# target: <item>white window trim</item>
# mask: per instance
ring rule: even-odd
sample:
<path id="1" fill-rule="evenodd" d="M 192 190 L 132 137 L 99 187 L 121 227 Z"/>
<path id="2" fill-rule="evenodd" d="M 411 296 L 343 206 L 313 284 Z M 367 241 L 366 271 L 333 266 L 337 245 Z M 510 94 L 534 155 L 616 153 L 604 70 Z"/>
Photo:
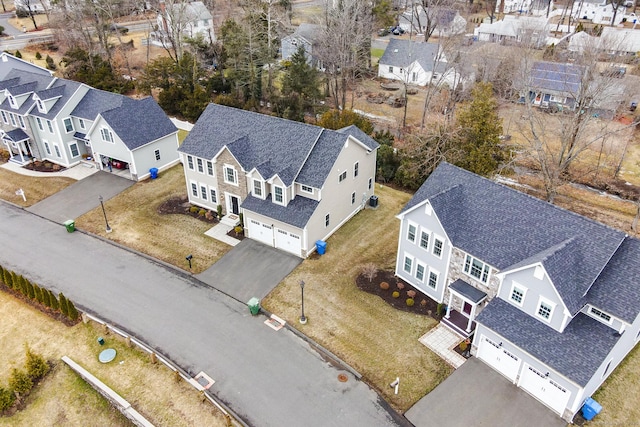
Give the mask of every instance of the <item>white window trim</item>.
<path id="1" fill-rule="evenodd" d="M 21 129 L 26 129 L 26 125 L 23 116 L 19 115 L 17 115 L 19 124 Z"/>
<path id="2" fill-rule="evenodd" d="M 339 183 L 341 183 L 346 180 L 347 176 L 347 171 L 345 170 L 339 174 Z"/>
<path id="3" fill-rule="evenodd" d="M 12 126 L 17 127 L 17 122 L 14 113 L 9 113 L 9 116 Z"/>
<path id="4" fill-rule="evenodd" d="M 233 166 L 228 164 L 224 164 L 223 167 L 223 178 L 224 182 L 230 184 L 238 186 L 238 174 L 236 168 Z M 229 169 L 233 171 L 233 176 L 234 180 L 233 182 L 228 180 L 227 170 L 229 170 Z"/>
<path id="5" fill-rule="evenodd" d="M 440 278 L 440 272 L 430 267 L 429 266 L 425 282 L 426 286 L 430 289 L 437 290 Z M 435 288 L 429 285 L 430 281 L 430 277 L 432 273 L 436 275 L 436 284 Z"/>
<path id="6" fill-rule="evenodd" d="M 444 254 L 445 240 L 445 239 L 437 234 L 433 233 L 432 237 L 433 239 L 433 243 L 430 243 L 431 249 L 431 253 L 437 258 L 441 260 Z M 436 245 L 435 247 L 436 240 L 438 240 L 442 242 L 441 251 L 440 255 L 438 255 L 434 252 Z"/>
<path id="7" fill-rule="evenodd" d="M 351 197 L 351 205 L 354 205 L 356 200 L 356 192 L 352 192 Z"/>
<path id="8" fill-rule="evenodd" d="M 40 131 L 44 131 L 44 126 L 40 117 L 36 117 L 36 122 Z"/>
<path id="9" fill-rule="evenodd" d="M 508 300 L 512 303 L 520 307 L 523 307 L 526 296 L 528 290 L 529 289 L 524 286 L 516 282 L 512 282 L 512 284 L 509 295 Z M 520 303 L 519 301 L 519 303 L 512 298 L 513 294 L 513 292 L 515 288 L 517 288 L 522 291 L 522 298 Z"/>
<path id="10" fill-rule="evenodd" d="M 205 164 L 203 159 L 201 158 L 196 158 L 196 168 L 198 173 L 204 174 L 205 172 Z"/>
<path id="11" fill-rule="evenodd" d="M 0 114 L 2 117 L 3 122 L 6 124 L 10 123 L 9 122 L 7 115 L 5 112 L 6 111 L 1 111 Z"/>
<path id="12" fill-rule="evenodd" d="M 202 183 L 198 183 L 199 189 L 200 198 L 205 201 L 209 201 L 209 190 L 207 185 Z"/>
<path id="13" fill-rule="evenodd" d="M 46 151 L 47 155 L 52 155 L 51 148 L 49 142 L 45 140 L 43 140 L 43 144 L 45 148 L 45 153 Z"/>
<path id="14" fill-rule="evenodd" d="M 75 131 L 75 130 L 72 118 L 71 117 L 67 117 L 63 119 L 63 123 L 64 129 L 67 134 Z M 71 130 L 67 130 L 66 121 L 68 120 L 70 124 Z"/>
<path id="15" fill-rule="evenodd" d="M 8 97 L 9 103 L 11 107 L 12 108 L 16 109 L 18 108 L 17 104 L 13 95 L 9 95 Z"/>
<path id="16" fill-rule="evenodd" d="M 79 120 L 78 118 L 79 124 L 81 129 L 86 129 L 86 127 L 84 119 L 80 118 Z"/>
<path id="17" fill-rule="evenodd" d="M 472 279 L 480 282 L 481 283 L 486 284 L 490 283 L 492 269 L 490 265 L 480 259 L 475 257 L 471 254 L 465 253 L 462 269 L 463 273 Z M 472 269 L 474 260 L 475 260 L 482 264 L 482 268 L 481 273 L 479 278 L 471 274 Z M 471 258 L 470 266 L 469 267 L 469 271 L 465 271 L 466 267 L 466 262 L 467 256 Z M 487 269 L 487 277 L 486 281 L 482 280 L 482 277 L 484 274 L 485 269 Z"/>
<path id="18" fill-rule="evenodd" d="M 100 130 L 101 140 L 104 142 L 108 143 L 115 144 L 114 138 L 112 133 L 110 129 L 106 127 L 101 127 Z M 111 139 L 105 139 L 105 135 L 106 135 Z"/>
<path id="19" fill-rule="evenodd" d="M 194 165 L 193 156 L 189 155 L 188 155 L 186 157 L 187 162 L 187 166 L 189 170 L 194 170 L 195 166 Z"/>
<path id="20" fill-rule="evenodd" d="M 217 205 L 218 203 L 218 193 L 217 188 L 209 186 L 209 196 L 210 200 L 212 203 Z M 215 200 L 213 200 L 212 193 L 213 191 L 215 194 Z"/>
<path id="21" fill-rule="evenodd" d="M 432 244 L 432 235 L 431 231 L 422 227 L 420 227 L 419 239 L 418 239 L 417 243 L 420 248 L 428 252 L 429 252 L 430 248 Z M 423 233 L 426 234 L 428 239 L 426 247 L 422 246 L 422 237 Z"/>
<path id="22" fill-rule="evenodd" d="M 47 126 L 48 130 L 51 134 L 55 134 L 55 130 L 51 121 L 52 120 L 47 120 Z"/>
<path id="23" fill-rule="evenodd" d="M 199 188 L 198 183 L 194 181 L 190 181 L 189 196 L 195 198 L 199 198 Z M 197 187 L 194 195 L 193 186 Z"/>
<path id="24" fill-rule="evenodd" d="M 410 221 L 408 221 L 406 233 L 405 237 L 407 241 L 413 243 L 411 244 L 416 244 L 418 235 L 419 227 L 417 224 Z M 412 241 L 410 237 L 410 232 L 412 226 L 414 228 L 413 239 Z"/>
<path id="25" fill-rule="evenodd" d="M 304 192 L 310 194 L 314 194 L 314 190 L 313 187 L 301 184 L 300 187 L 302 192 Z"/>
<path id="26" fill-rule="evenodd" d="M 53 144 L 54 150 L 56 157 L 61 158 L 62 158 L 62 153 L 58 144 L 54 143 Z"/>
<path id="27" fill-rule="evenodd" d="M 413 276 L 413 272 L 415 263 L 415 258 L 409 254 L 408 253 L 404 253 L 403 258 L 403 262 L 402 271 L 407 274 L 411 276 Z M 410 264 L 410 269 L 408 272 L 406 269 L 406 263 L 407 259 L 410 259 L 411 263 Z"/>
<path id="28" fill-rule="evenodd" d="M 37 99 L 36 102 L 38 111 L 42 113 L 46 113 L 46 107 L 43 101 L 39 99 Z"/>
<path id="29" fill-rule="evenodd" d="M 71 154 L 72 158 L 75 158 L 80 156 L 80 152 L 78 146 L 79 145 L 75 142 L 74 142 L 70 144 L 69 145 L 69 153 Z M 76 150 L 78 153 L 77 155 L 73 155 L 73 151 L 71 147 L 75 145 L 76 146 Z"/>
<path id="30" fill-rule="evenodd" d="M 420 283 L 425 283 L 425 279 L 428 278 L 429 268 L 424 264 L 416 260 L 415 262 L 416 266 L 414 276 L 416 280 Z M 422 267 L 423 269 L 423 275 L 422 279 L 418 279 L 418 267 Z"/>
<path id="31" fill-rule="evenodd" d="M 265 188 L 264 183 L 262 180 L 253 178 L 255 179 L 252 180 L 253 184 L 252 189 L 252 193 L 254 196 L 264 200 L 266 196 L 265 193 Z M 256 185 L 257 183 L 260 190 L 260 195 L 255 194 Z"/>
<path id="32" fill-rule="evenodd" d="M 355 179 L 358 175 L 359 177 L 359 161 L 356 161 L 353 166 L 353 173 Z"/>
<path id="33" fill-rule="evenodd" d="M 207 175 L 212 176 L 216 175 L 215 174 L 215 171 L 213 163 L 210 159 L 206 161 Z M 209 165 L 210 167 L 210 173 L 209 170 Z"/>
<path id="34" fill-rule="evenodd" d="M 551 323 L 555 309 L 556 305 L 555 303 L 541 296 L 540 296 L 538 300 L 538 302 L 535 309 L 535 316 L 543 321 L 547 323 Z M 547 319 L 540 315 L 539 312 L 542 303 L 549 305 L 551 309 L 549 314 L 549 318 Z"/>
<path id="35" fill-rule="evenodd" d="M 598 308 L 593 306 L 589 306 L 589 308 L 588 313 L 594 318 L 602 323 L 609 325 L 613 324 L 613 320 L 614 316 L 607 312 Z M 593 312 L 594 309 L 602 314 L 609 316 L 609 320 L 607 320 L 603 318 L 598 314 Z"/>
<path id="36" fill-rule="evenodd" d="M 326 228 L 330 226 L 330 213 L 327 213 L 324 218 L 325 229 Z"/>
<path id="37" fill-rule="evenodd" d="M 272 185 L 273 189 L 272 194 L 272 202 L 277 204 L 280 205 L 285 206 L 286 202 L 286 192 L 284 186 Z M 280 189 L 281 193 L 282 201 L 277 201 L 276 198 L 276 189 Z"/>

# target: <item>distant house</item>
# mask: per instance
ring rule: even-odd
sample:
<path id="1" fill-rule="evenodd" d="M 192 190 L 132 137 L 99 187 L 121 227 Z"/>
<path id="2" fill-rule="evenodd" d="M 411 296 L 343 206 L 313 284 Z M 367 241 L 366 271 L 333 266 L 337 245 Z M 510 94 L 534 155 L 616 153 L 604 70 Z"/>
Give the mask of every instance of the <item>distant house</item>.
<path id="1" fill-rule="evenodd" d="M 507 45 L 511 45 L 524 44 L 531 47 L 540 48 L 545 46 L 549 27 L 546 18 L 506 15 L 503 20 L 496 21 L 492 23 L 481 23 L 478 27 L 474 29 L 474 35 L 478 41 L 496 43 Z"/>
<path id="2" fill-rule="evenodd" d="M 187 191 L 190 203 L 215 211 L 219 208 L 225 215 L 223 222 L 239 223 L 242 213 L 246 236 L 306 259 L 315 249 L 316 241 L 325 240 L 362 209 L 373 195 L 378 144 L 358 128 L 351 126 L 335 131 L 307 124 L 210 103 L 179 149 L 184 166 Z"/>
<path id="3" fill-rule="evenodd" d="M 434 84 L 441 85 L 446 84 L 450 87 L 456 87 L 461 81 L 461 76 L 447 61 L 438 44 L 412 41 L 403 39 L 391 38 L 378 64 L 378 77 L 397 80 L 410 84 L 424 86 L 428 84 Z"/>
<path id="4" fill-rule="evenodd" d="M 496 7 L 495 12 L 508 14 L 511 13 L 515 13 L 532 16 L 541 16 L 546 14 L 547 10 L 554 10 L 554 5 L 553 1 L 549 2 L 545 0 L 498 0 L 496 3 Z"/>
<path id="5" fill-rule="evenodd" d="M 290 60 L 291 58 L 301 46 L 304 48 L 305 56 L 307 59 L 307 63 L 318 68 L 322 68 L 321 64 L 318 59 L 314 55 L 314 48 L 320 35 L 321 29 L 319 25 L 305 23 L 301 23 L 294 33 L 286 36 L 281 39 L 281 50 L 282 60 Z"/>
<path id="6" fill-rule="evenodd" d="M 401 220 L 396 265 L 396 276 L 447 308 L 442 323 L 460 336 L 460 340 L 472 336 L 472 354 L 569 422 L 640 340 L 640 241 L 624 233 L 491 181 L 449 164 L 441 163 L 397 216 Z"/>
<path id="7" fill-rule="evenodd" d="M 68 168 L 84 161 L 104 170 L 111 161 L 112 167 L 128 170 L 127 177 L 136 180 L 148 177 L 150 168 L 164 169 L 179 162 L 177 129 L 153 99 L 134 100 L 122 95 L 97 90 L 78 82 L 54 77 L 49 71 L 3 52 L 0 56 L 0 136 L 3 146 L 9 153 L 10 161 L 22 165 L 28 164 L 34 160 L 45 160 Z"/>
<path id="8" fill-rule="evenodd" d="M 580 19 L 589 20 L 595 24 L 610 25 L 612 24 L 614 12 L 611 4 L 605 0 L 582 0 L 577 3 L 573 12 L 573 17 L 576 19 Z M 617 25 L 622 22 L 627 8 L 620 6 L 616 14 L 615 21 L 612 25 Z"/>
<path id="9" fill-rule="evenodd" d="M 428 9 L 426 13 L 422 6 L 412 11 L 403 12 L 398 18 L 399 26 L 406 32 L 411 32 L 414 34 L 424 34 L 427 29 L 427 12 L 431 15 L 433 23 L 436 27 L 435 31 L 432 35 L 440 37 L 450 37 L 455 35 L 462 34 L 466 31 L 466 20 L 455 9 L 441 8 L 436 8 Z"/>
<path id="10" fill-rule="evenodd" d="M 157 16 L 157 30 L 150 34 L 150 39 L 153 44 L 165 47 L 172 46 L 171 40 L 175 33 L 179 33 L 181 38 L 192 38 L 201 37 L 205 42 L 212 43 L 216 41 L 213 23 L 213 17 L 208 9 L 201 1 L 174 3 L 169 11 L 166 7 L 164 1 L 160 1 L 160 11 Z"/>
<path id="11" fill-rule="evenodd" d="M 50 0 L 36 0 L 38 1 L 30 0 L 14 0 L 14 3 L 16 11 L 23 11 L 27 12 L 30 11 L 33 13 L 45 13 L 52 9 Z"/>

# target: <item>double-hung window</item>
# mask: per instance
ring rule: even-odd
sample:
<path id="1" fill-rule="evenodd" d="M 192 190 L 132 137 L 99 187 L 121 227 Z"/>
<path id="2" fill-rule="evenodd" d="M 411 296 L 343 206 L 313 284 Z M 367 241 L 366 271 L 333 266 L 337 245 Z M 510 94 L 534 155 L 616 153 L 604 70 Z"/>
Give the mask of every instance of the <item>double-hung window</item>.
<path id="1" fill-rule="evenodd" d="M 538 308 L 536 314 L 540 318 L 548 322 L 550 321 L 553 311 L 555 304 L 541 297 L 538 304 Z"/>
<path id="2" fill-rule="evenodd" d="M 284 195 L 283 188 L 279 186 L 273 186 L 274 192 L 274 202 L 280 204 L 284 204 Z"/>
<path id="3" fill-rule="evenodd" d="M 511 301 L 518 305 L 522 307 L 526 292 L 525 288 L 519 285 L 515 284 L 513 284 L 510 297 Z"/>
<path id="4" fill-rule="evenodd" d="M 440 258 L 442 256 L 443 246 L 443 242 L 442 240 L 438 238 L 434 238 L 434 242 L 432 251 L 434 255 Z"/>
<path id="5" fill-rule="evenodd" d="M 254 196 L 261 198 L 263 197 L 262 185 L 262 181 L 258 180 L 259 179 L 254 179 L 253 182 L 253 192 Z"/>
<path id="6" fill-rule="evenodd" d="M 407 240 L 408 240 L 413 243 L 415 243 L 416 237 L 417 228 L 415 225 L 411 224 L 408 225 L 407 236 Z"/>
<path id="7" fill-rule="evenodd" d="M 49 120 L 47 120 L 47 125 L 49 132 L 53 134 L 54 132 L 53 126 L 51 121 Z"/>
<path id="8" fill-rule="evenodd" d="M 423 249 L 428 250 L 429 248 L 429 232 L 423 230 L 422 232 L 421 230 L 420 245 Z"/>
<path id="9" fill-rule="evenodd" d="M 72 120 L 70 117 L 68 117 L 64 119 L 63 122 L 65 128 L 65 132 L 68 133 L 74 131 Z"/>
<path id="10" fill-rule="evenodd" d="M 417 280 L 421 282 L 424 280 L 425 270 L 425 266 L 419 263 L 417 263 L 415 276 Z"/>
<path id="11" fill-rule="evenodd" d="M 187 156 L 187 161 L 188 167 L 190 170 L 194 170 L 194 166 L 193 157 L 190 155 Z"/>
<path id="12" fill-rule="evenodd" d="M 359 164 L 357 161 L 354 165 L 354 178 L 358 176 L 359 172 Z"/>
<path id="13" fill-rule="evenodd" d="M 101 137 L 103 141 L 111 143 L 114 143 L 114 141 L 112 133 L 109 129 L 105 128 L 101 128 Z"/>
<path id="14" fill-rule="evenodd" d="M 339 182 L 341 182 L 345 180 L 347 176 L 347 171 L 342 172 L 339 176 Z"/>
<path id="15" fill-rule="evenodd" d="M 214 174 L 213 165 L 212 161 L 207 161 L 207 174 L 211 176 L 215 175 Z"/>
<path id="16" fill-rule="evenodd" d="M 407 255 L 405 255 L 404 259 L 403 270 L 407 273 L 411 274 L 413 265 L 413 258 Z"/>
<path id="17" fill-rule="evenodd" d="M 235 169 L 231 166 L 224 166 L 224 181 L 228 183 L 235 184 L 237 184 L 237 174 Z"/>
<path id="18" fill-rule="evenodd" d="M 435 272 L 430 270 L 429 275 L 428 286 L 432 288 L 432 289 L 436 289 L 438 280 L 438 273 Z"/>

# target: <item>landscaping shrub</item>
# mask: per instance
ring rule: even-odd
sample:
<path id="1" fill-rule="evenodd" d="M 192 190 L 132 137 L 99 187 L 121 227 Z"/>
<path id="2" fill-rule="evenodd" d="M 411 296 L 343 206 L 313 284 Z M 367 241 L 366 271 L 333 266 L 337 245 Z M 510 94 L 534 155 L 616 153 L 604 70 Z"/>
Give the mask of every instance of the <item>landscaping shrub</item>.
<path id="1" fill-rule="evenodd" d="M 40 303 L 42 304 L 44 300 L 43 298 L 42 289 L 37 285 L 35 284 L 33 285 L 34 289 L 35 299 Z"/>
<path id="2" fill-rule="evenodd" d="M 71 300 L 67 300 L 68 312 L 68 316 L 70 319 L 74 321 L 78 319 L 79 315 L 79 313 L 75 307 L 75 306 Z"/>
<path id="3" fill-rule="evenodd" d="M 393 297 L 395 298 L 399 298 L 400 294 L 398 291 L 394 291 L 392 294 Z"/>
<path id="4" fill-rule="evenodd" d="M 390 286 L 388 282 L 381 282 L 380 284 L 380 288 L 384 290 L 388 290 Z"/>
<path id="5" fill-rule="evenodd" d="M 67 300 L 63 293 L 59 293 L 60 310 L 65 316 L 69 316 L 69 308 Z"/>
<path id="6" fill-rule="evenodd" d="M 33 286 L 30 281 L 27 280 L 21 276 L 20 275 L 20 279 L 25 283 L 27 291 L 27 294 L 30 299 L 35 299 L 35 291 Z"/>
<path id="7" fill-rule="evenodd" d="M 17 58 L 22 58 L 22 55 L 20 51 L 18 50 L 17 49 L 14 56 Z"/>
<path id="8" fill-rule="evenodd" d="M 222 218 L 222 206 L 219 204 L 216 209 L 217 209 L 218 218 Z"/>
<path id="9" fill-rule="evenodd" d="M 3 267 L 1 265 L 0 268 L 0 282 L 4 283 L 4 273 L 5 271 Z"/>
<path id="10" fill-rule="evenodd" d="M 45 60 L 46 62 L 46 68 L 50 70 L 56 70 L 56 66 L 54 61 L 53 58 L 48 55 L 47 55 Z"/>
<path id="11" fill-rule="evenodd" d="M 43 357 L 41 355 L 33 353 L 27 345 L 25 353 L 26 359 L 25 366 L 27 373 L 33 380 L 37 380 L 45 376 L 48 372 L 50 368 Z"/>
<path id="12" fill-rule="evenodd" d="M 426 299 L 422 299 L 420 303 L 422 307 L 423 306 L 426 306 L 428 302 L 427 301 Z"/>
<path id="13" fill-rule="evenodd" d="M 0 412 L 1 412 L 11 407 L 15 401 L 15 395 L 11 390 L 0 387 Z"/>
<path id="14" fill-rule="evenodd" d="M 13 367 L 9 380 L 9 387 L 16 393 L 20 396 L 24 396 L 30 391 L 33 386 L 32 378 L 24 371 Z"/>
<path id="15" fill-rule="evenodd" d="M 371 282 L 375 276 L 377 272 L 377 268 L 375 264 L 373 263 L 367 263 L 363 268 L 362 272 L 363 276 L 369 280 L 369 282 Z"/>
<path id="16" fill-rule="evenodd" d="M 405 287 L 404 283 L 400 282 L 397 283 L 397 287 L 399 290 L 403 290 Z"/>
<path id="17" fill-rule="evenodd" d="M 202 208 L 201 207 L 198 211 L 198 216 L 201 217 L 205 216 L 206 214 L 206 210 Z"/>
<path id="18" fill-rule="evenodd" d="M 60 310 L 60 306 L 59 301 L 55 294 L 53 292 L 48 290 L 51 306 L 52 309 L 57 311 Z"/>
<path id="19" fill-rule="evenodd" d="M 244 227 L 244 223 L 243 214 L 242 211 L 240 214 L 239 212 L 239 216 L 240 224 L 243 228 Z"/>
<path id="20" fill-rule="evenodd" d="M 412 307 L 413 306 L 415 302 L 413 298 L 407 298 L 406 300 L 406 304 L 408 307 Z"/>
<path id="21" fill-rule="evenodd" d="M 460 350 L 463 351 L 463 352 L 467 350 L 468 346 L 468 344 L 465 339 L 465 341 L 461 342 L 459 345 Z"/>
<path id="22" fill-rule="evenodd" d="M 40 51 L 36 52 L 35 57 L 36 60 L 41 60 L 42 58 L 42 56 L 40 52 L 38 52 Z"/>
<path id="23" fill-rule="evenodd" d="M 212 211 L 210 210 L 208 210 L 205 215 L 205 218 L 210 221 L 214 219 L 214 216 Z"/>
<path id="24" fill-rule="evenodd" d="M 238 225 L 239 226 L 235 226 L 234 231 L 236 235 L 238 235 L 243 232 L 243 228 L 242 227 Z"/>
<path id="25" fill-rule="evenodd" d="M 410 298 L 415 298 L 416 295 L 416 291 L 414 290 L 408 290 L 407 292 L 407 296 Z"/>
<path id="26" fill-rule="evenodd" d="M 443 312 L 444 312 L 445 306 L 443 303 L 439 303 L 437 306 L 437 308 L 436 312 L 438 316 L 442 316 Z"/>
<path id="27" fill-rule="evenodd" d="M 39 288 L 41 289 L 42 297 L 43 301 L 42 301 L 45 306 L 50 307 L 51 307 L 51 303 L 50 294 L 48 290 L 44 288 Z"/>
<path id="28" fill-rule="evenodd" d="M 192 206 L 189 208 L 189 212 L 192 213 L 196 213 L 201 209 L 196 206 Z"/>

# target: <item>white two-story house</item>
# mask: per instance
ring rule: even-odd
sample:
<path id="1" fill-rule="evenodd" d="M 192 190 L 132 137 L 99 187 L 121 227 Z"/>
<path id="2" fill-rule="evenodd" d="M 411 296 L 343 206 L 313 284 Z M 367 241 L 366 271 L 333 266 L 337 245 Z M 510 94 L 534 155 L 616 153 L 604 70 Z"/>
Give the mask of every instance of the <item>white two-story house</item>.
<path id="1" fill-rule="evenodd" d="M 69 167 L 79 164 L 84 158 L 104 170 L 111 164 L 113 168 L 129 171 L 125 175 L 134 180 L 149 177 L 151 168 L 162 170 L 179 162 L 177 129 L 166 115 L 152 98 L 136 100 L 117 94 L 94 89 L 84 84 L 55 77 L 47 70 L 14 57 L 3 52 L 0 56 L 0 138 L 12 162 L 24 165 L 34 160 L 50 161 L 63 167 Z"/>
<path id="2" fill-rule="evenodd" d="M 216 211 L 219 205 L 225 215 L 238 216 L 242 213 L 246 236 L 304 258 L 314 251 L 316 241 L 325 240 L 350 218 L 362 209 L 374 193 L 377 143 L 363 132 L 352 126 L 336 131 L 324 129 L 320 127 L 210 103 L 201 116 L 179 150 L 184 167 L 188 195 L 190 203 Z"/>
<path id="3" fill-rule="evenodd" d="M 421 290 L 425 295 L 447 306 L 443 322 L 462 337 L 473 336 L 472 351 L 477 357 L 564 418 L 569 421 L 640 340 L 640 241 L 624 233 L 443 162 L 432 174 L 398 215 L 401 222 L 396 268 L 397 276 Z"/>

